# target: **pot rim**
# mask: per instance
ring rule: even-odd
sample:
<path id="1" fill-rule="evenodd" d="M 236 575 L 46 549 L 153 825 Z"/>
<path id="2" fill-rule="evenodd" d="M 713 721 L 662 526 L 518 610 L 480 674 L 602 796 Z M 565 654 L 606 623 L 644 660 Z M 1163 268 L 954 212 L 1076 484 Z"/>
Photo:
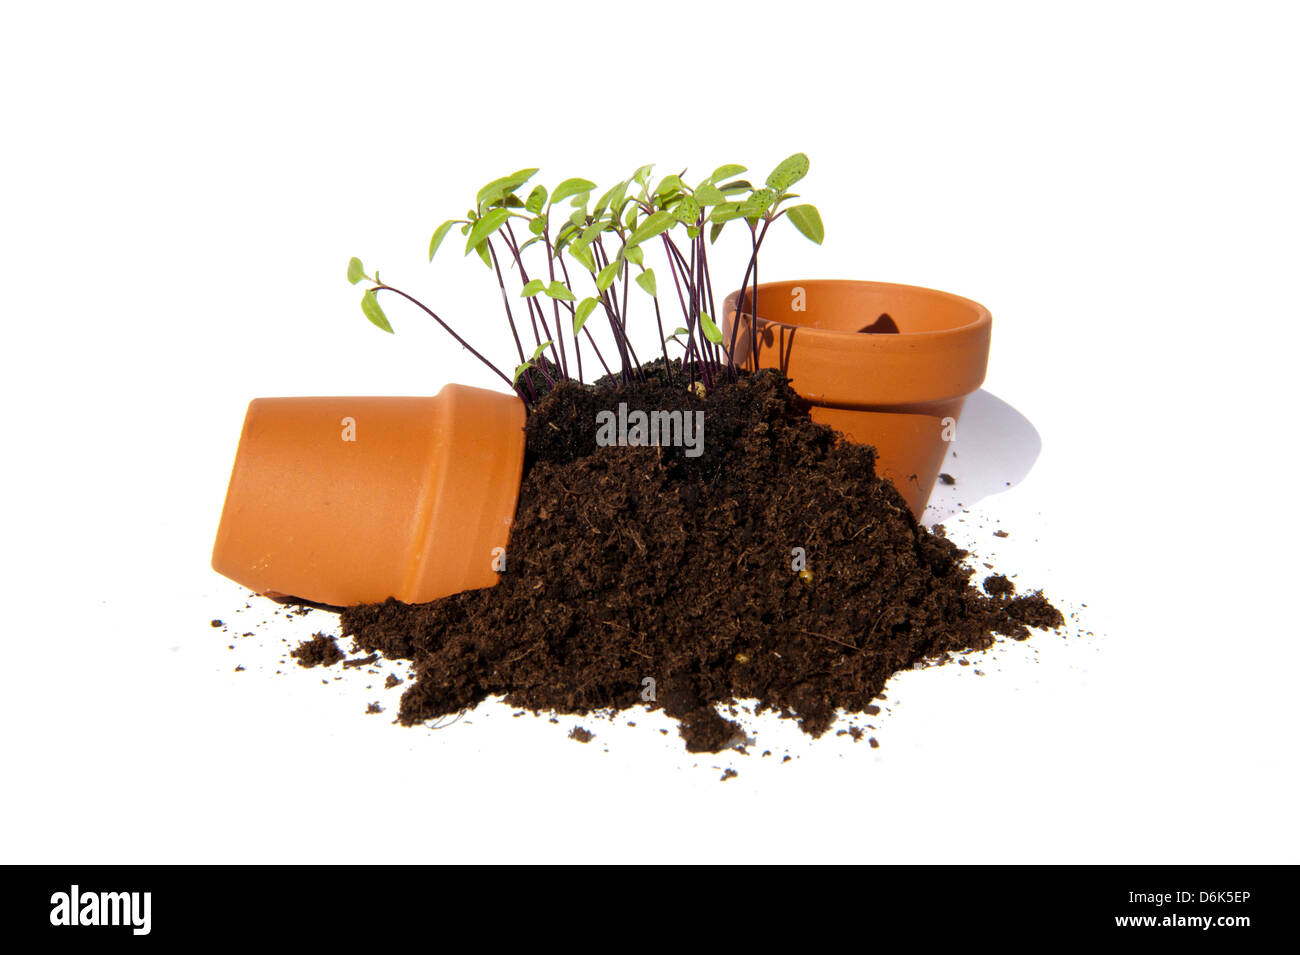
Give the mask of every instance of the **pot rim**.
<path id="1" fill-rule="evenodd" d="M 971 321 L 946 328 L 926 331 L 900 331 L 896 333 L 864 336 L 861 332 L 821 328 L 797 323 L 777 321 L 758 315 L 755 321 L 760 325 L 798 330 L 803 338 L 836 340 L 838 348 L 848 341 L 870 342 L 874 350 L 891 342 L 927 340 L 934 341 L 977 333 L 991 323 L 991 313 L 986 307 L 971 299 L 951 293 L 923 286 L 868 280 L 846 279 L 808 279 L 759 283 L 759 291 L 800 286 L 825 286 L 858 287 L 864 292 L 874 289 L 888 289 L 926 297 L 945 299 L 973 311 L 974 316 Z M 724 302 L 724 317 L 730 320 L 737 312 L 736 306 L 741 295 L 749 289 L 738 289 L 729 294 Z"/>
<path id="2" fill-rule="evenodd" d="M 900 409 L 908 406 L 931 405 L 964 396 L 981 387 L 987 367 L 992 322 L 989 310 L 970 299 L 925 287 L 859 280 L 821 279 L 763 283 L 758 288 L 776 296 L 801 285 L 814 295 L 817 288 L 834 289 L 840 310 L 876 300 L 863 315 L 892 298 L 887 308 L 906 322 L 902 309 L 912 302 L 920 313 L 942 311 L 941 324 L 951 318 L 960 324 L 924 331 L 901 331 L 895 334 L 872 334 L 775 321 L 758 316 L 752 328 L 748 316 L 740 317 L 736 308 L 744 289 L 727 296 L 723 320 L 723 336 L 736 335 L 738 362 L 747 366 L 753 361 L 753 341 L 757 340 L 763 367 L 779 367 L 799 394 L 815 404 L 848 408 Z"/>

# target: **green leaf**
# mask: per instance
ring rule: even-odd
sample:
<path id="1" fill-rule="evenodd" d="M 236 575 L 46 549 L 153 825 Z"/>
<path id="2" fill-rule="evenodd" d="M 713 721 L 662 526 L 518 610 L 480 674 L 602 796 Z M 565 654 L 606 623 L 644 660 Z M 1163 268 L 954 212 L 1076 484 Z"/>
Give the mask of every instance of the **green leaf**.
<path id="1" fill-rule="evenodd" d="M 551 204 L 557 204 L 567 198 L 588 193 L 596 187 L 595 183 L 585 179 L 577 178 L 570 178 L 557 185 L 551 197 Z"/>
<path id="2" fill-rule="evenodd" d="M 675 219 L 687 225 L 693 225 L 698 221 L 701 211 L 699 203 L 690 196 L 684 196 L 668 210 Z"/>
<path id="3" fill-rule="evenodd" d="M 546 228 L 546 217 L 539 215 L 529 221 L 529 229 L 531 233 L 536 236 L 540 236 Z"/>
<path id="4" fill-rule="evenodd" d="M 741 217 L 741 204 L 734 202 L 728 202 L 714 207 L 709 217 L 709 221 L 720 224 Z"/>
<path id="5" fill-rule="evenodd" d="M 598 217 L 607 209 L 611 209 L 615 217 L 619 215 L 629 182 L 624 181 L 617 184 L 606 192 L 597 203 L 593 211 L 594 215 Z"/>
<path id="6" fill-rule="evenodd" d="M 636 283 L 652 297 L 657 297 L 657 285 L 655 275 L 653 269 L 647 269 L 636 276 Z"/>
<path id="7" fill-rule="evenodd" d="M 599 220 L 594 222 L 583 231 L 579 241 L 581 245 L 588 246 L 601 234 L 608 229 L 609 223 L 603 220 Z"/>
<path id="8" fill-rule="evenodd" d="M 710 244 L 714 244 L 726 224 L 723 222 L 715 222 L 710 229 L 709 240 Z"/>
<path id="9" fill-rule="evenodd" d="M 465 252 L 466 255 L 489 238 L 494 233 L 506 223 L 510 216 L 510 212 L 502 208 L 495 208 L 488 211 L 474 223 L 467 240 Z"/>
<path id="10" fill-rule="evenodd" d="M 576 296 L 561 282 L 557 280 L 551 282 L 545 290 L 545 294 L 551 298 L 569 302 L 576 301 Z"/>
<path id="11" fill-rule="evenodd" d="M 347 270 L 347 278 L 350 283 L 354 285 L 361 281 L 365 276 L 363 264 L 360 259 L 356 257 L 352 257 L 349 262 Z"/>
<path id="12" fill-rule="evenodd" d="M 756 219 L 762 217 L 777 198 L 774 189 L 766 188 L 753 192 L 741 205 L 741 215 L 747 219 Z"/>
<path id="13" fill-rule="evenodd" d="M 796 153 L 781 162 L 767 178 L 766 184 L 774 190 L 783 192 L 806 175 L 809 169 L 809 159 L 804 153 Z"/>
<path id="14" fill-rule="evenodd" d="M 590 273 L 594 273 L 596 270 L 595 262 L 589 249 L 580 245 L 572 245 L 568 250 L 571 256 L 577 261 Z"/>
<path id="15" fill-rule="evenodd" d="M 786 215 L 801 233 L 815 243 L 820 245 L 824 238 L 824 227 L 819 213 L 815 206 L 807 204 L 787 208 Z"/>
<path id="16" fill-rule="evenodd" d="M 648 164 L 642 166 L 637 169 L 632 178 L 635 182 L 644 187 L 650 174 L 654 168 L 653 164 Z"/>
<path id="17" fill-rule="evenodd" d="M 717 168 L 708 179 L 708 182 L 715 184 L 724 179 L 727 179 L 740 174 L 746 172 L 747 168 L 741 165 L 731 164 L 725 164 Z"/>
<path id="18" fill-rule="evenodd" d="M 580 208 L 574 211 L 569 217 L 569 221 L 579 228 L 582 228 L 586 225 L 587 215 L 586 209 Z"/>
<path id="19" fill-rule="evenodd" d="M 519 380 L 526 371 L 533 366 L 533 362 L 524 362 L 515 368 L 512 384 L 517 384 Z"/>
<path id="20" fill-rule="evenodd" d="M 532 279 L 526 284 L 521 292 L 520 297 L 531 298 L 545 290 L 546 286 L 544 282 L 540 279 Z"/>
<path id="21" fill-rule="evenodd" d="M 704 182 L 695 190 L 694 197 L 700 206 L 714 206 L 725 202 L 726 198 L 722 192 L 715 186 L 708 182 Z"/>
<path id="22" fill-rule="evenodd" d="M 642 266 L 644 262 L 644 254 L 639 246 L 624 246 L 620 251 L 620 255 L 636 265 Z"/>
<path id="23" fill-rule="evenodd" d="M 678 175 L 670 174 L 662 179 L 653 193 L 657 197 L 666 195 L 673 191 L 680 190 L 684 187 L 682 181 Z"/>
<path id="24" fill-rule="evenodd" d="M 363 294 L 361 305 L 363 313 L 370 322 L 382 330 L 391 334 L 393 330 L 378 302 L 372 290 L 366 290 Z"/>
<path id="25" fill-rule="evenodd" d="M 490 182 L 481 189 L 477 196 L 477 206 L 480 210 L 486 205 L 492 205 L 503 200 L 531 178 L 539 170 L 536 168 L 519 170 L 511 175 Z"/>
<path id="26" fill-rule="evenodd" d="M 597 289 L 603 292 L 607 290 L 617 277 L 621 264 L 617 259 L 602 269 L 597 277 L 596 283 Z"/>
<path id="27" fill-rule="evenodd" d="M 599 303 L 598 299 L 590 297 L 583 299 L 576 308 L 573 320 L 573 328 L 575 336 L 580 332 L 587 319 Z"/>
<path id="28" fill-rule="evenodd" d="M 736 180 L 717 187 L 725 195 L 733 195 L 742 192 L 746 192 L 753 189 L 752 184 L 746 180 Z"/>
<path id="29" fill-rule="evenodd" d="M 703 333 L 707 340 L 715 344 L 721 344 L 723 340 L 723 336 L 721 330 L 716 326 L 707 313 L 700 311 L 700 321 Z"/>
<path id="30" fill-rule="evenodd" d="M 546 203 L 548 193 L 546 187 L 542 185 L 538 185 L 531 192 L 525 204 L 525 209 L 534 215 L 539 215 Z"/>
<path id="31" fill-rule="evenodd" d="M 636 229 L 626 243 L 635 246 L 662 233 L 673 226 L 675 219 L 668 213 L 664 211 L 656 211 L 646 218 Z"/>
<path id="32" fill-rule="evenodd" d="M 538 345 L 532 355 L 529 364 L 531 364 L 531 361 L 535 361 L 542 355 L 545 350 L 553 344 L 552 340 L 548 340 Z"/>
<path id="33" fill-rule="evenodd" d="M 474 250 L 487 268 L 492 269 L 493 265 L 491 254 L 488 248 L 487 239 L 477 245 Z"/>
<path id="34" fill-rule="evenodd" d="M 459 220 L 448 220 L 440 225 L 435 231 L 432 236 L 429 248 L 429 261 L 432 262 L 434 256 L 450 229 L 457 224 Z"/>

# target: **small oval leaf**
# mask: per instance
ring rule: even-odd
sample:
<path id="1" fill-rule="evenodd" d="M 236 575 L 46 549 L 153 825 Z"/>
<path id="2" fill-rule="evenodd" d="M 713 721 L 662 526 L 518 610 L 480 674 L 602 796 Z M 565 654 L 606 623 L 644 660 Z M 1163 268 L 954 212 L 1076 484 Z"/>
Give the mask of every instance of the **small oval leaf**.
<path id="1" fill-rule="evenodd" d="M 597 187 L 595 183 L 585 179 L 577 178 L 570 178 L 557 185 L 551 197 L 551 204 L 557 204 L 568 198 L 590 192 Z"/>
<path id="2" fill-rule="evenodd" d="M 715 184 L 724 179 L 729 179 L 748 170 L 745 166 L 734 164 L 725 164 L 718 167 L 709 178 L 709 182 Z"/>
<path id="3" fill-rule="evenodd" d="M 672 227 L 675 221 L 674 217 L 668 213 L 661 210 L 653 213 L 640 223 L 626 244 L 634 246 L 656 236 Z"/>
<path id="4" fill-rule="evenodd" d="M 433 260 L 434 256 L 450 229 L 457 224 L 459 220 L 448 220 L 440 225 L 435 231 L 432 236 L 429 248 L 429 262 Z"/>
<path id="5" fill-rule="evenodd" d="M 715 206 L 725 202 L 726 198 L 722 192 L 715 186 L 708 182 L 704 182 L 695 190 L 694 197 L 700 206 Z"/>
<path id="6" fill-rule="evenodd" d="M 361 260 L 356 257 L 352 257 L 349 262 L 347 272 L 347 277 L 349 282 L 354 285 L 361 281 L 365 277 L 364 270 Z"/>
<path id="7" fill-rule="evenodd" d="M 590 297 L 583 299 L 576 308 L 573 321 L 573 328 L 575 336 L 580 332 L 587 319 L 599 303 L 598 299 Z"/>
<path id="8" fill-rule="evenodd" d="M 701 327 L 704 335 L 707 340 L 714 344 L 721 344 L 723 340 L 723 336 L 721 330 L 716 326 L 707 313 L 700 311 L 700 318 Z"/>
<path id="9" fill-rule="evenodd" d="M 801 234 L 820 246 L 824 238 L 824 227 L 819 213 L 815 206 L 807 204 L 787 208 L 786 214 Z"/>
<path id="10" fill-rule="evenodd" d="M 597 277 L 596 283 L 597 289 L 603 292 L 607 290 L 617 277 L 621 264 L 617 259 L 601 270 Z"/>
<path id="11" fill-rule="evenodd" d="M 767 178 L 766 185 L 779 192 L 783 192 L 806 175 L 809 168 L 809 159 L 804 153 L 796 153 L 781 162 Z"/>
<path id="12" fill-rule="evenodd" d="M 502 201 L 519 187 L 528 181 L 538 170 L 537 168 L 521 169 L 508 176 L 500 178 L 489 183 L 480 190 L 477 196 L 477 207 L 481 209 Z"/>
<path id="13" fill-rule="evenodd" d="M 652 297 L 657 297 L 657 287 L 655 275 L 653 269 L 647 269 L 636 277 L 636 283 Z"/>
<path id="14" fill-rule="evenodd" d="M 545 294 L 554 299 L 571 302 L 576 300 L 576 296 L 561 282 L 557 280 L 550 283 L 545 290 Z"/>
<path id="15" fill-rule="evenodd" d="M 534 215 L 538 215 L 542 210 L 546 203 L 548 193 L 546 187 L 542 185 L 538 185 L 533 189 L 525 203 L 526 210 Z"/>
<path id="16" fill-rule="evenodd" d="M 505 224 L 510 215 L 508 210 L 501 208 L 492 208 L 474 223 L 467 240 L 465 252 L 466 255 L 488 239 L 494 233 Z"/>
<path id="17" fill-rule="evenodd" d="M 382 330 L 391 334 L 393 330 L 372 290 L 366 290 L 363 294 L 361 305 L 363 313 L 370 322 Z"/>

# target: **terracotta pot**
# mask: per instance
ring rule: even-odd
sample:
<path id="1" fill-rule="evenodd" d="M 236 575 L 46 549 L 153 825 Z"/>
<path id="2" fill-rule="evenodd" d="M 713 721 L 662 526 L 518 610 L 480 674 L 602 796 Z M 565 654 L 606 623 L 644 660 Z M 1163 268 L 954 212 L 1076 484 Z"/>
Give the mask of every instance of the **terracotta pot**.
<path id="1" fill-rule="evenodd" d="M 751 289 L 746 291 L 735 359 L 747 367 L 767 367 L 783 369 L 796 392 L 812 403 L 811 418 L 834 428 L 851 440 L 877 448 L 877 472 L 892 481 L 919 519 L 929 498 L 967 395 L 979 388 L 985 376 L 992 320 L 984 306 L 957 296 L 925 288 L 876 282 L 819 280 L 760 284 L 758 292 L 758 319 L 749 319 Z M 724 311 L 724 339 L 730 342 L 740 291 L 728 296 Z M 891 317 L 898 333 L 862 333 L 885 314 Z"/>
<path id="2" fill-rule="evenodd" d="M 408 602 L 424 602 L 461 591 L 495 585 L 517 502 L 523 465 L 525 408 L 517 396 L 450 384 L 434 397 L 261 398 L 249 403 L 213 553 L 212 566 L 222 574 L 259 593 L 339 606 L 396 598 Z"/>

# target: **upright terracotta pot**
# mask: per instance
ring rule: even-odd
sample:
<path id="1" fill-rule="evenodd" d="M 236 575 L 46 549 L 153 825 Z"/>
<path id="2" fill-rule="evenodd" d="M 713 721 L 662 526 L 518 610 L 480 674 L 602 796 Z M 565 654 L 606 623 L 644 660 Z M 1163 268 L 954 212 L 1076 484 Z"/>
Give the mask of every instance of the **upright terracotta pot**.
<path id="1" fill-rule="evenodd" d="M 750 290 L 745 291 L 735 359 L 747 367 L 779 368 L 791 379 L 793 389 L 811 403 L 811 417 L 843 433 L 848 439 L 877 448 L 877 472 L 892 481 L 919 519 L 929 498 L 967 395 L 979 388 L 985 376 L 992 320 L 986 308 L 968 299 L 925 288 L 877 282 L 821 280 L 760 284 L 758 291 L 758 318 L 750 321 Z M 736 292 L 727 298 L 724 313 L 724 338 L 729 342 L 742 292 Z M 881 315 L 889 315 L 898 333 L 868 333 L 860 331 L 877 323 Z"/>
<path id="2" fill-rule="evenodd" d="M 342 606 L 393 598 L 419 603 L 496 583 L 519 493 L 524 455 L 524 406 L 517 396 L 450 384 L 434 397 L 261 398 L 248 407 L 211 562 L 215 570 L 259 593 Z"/>

